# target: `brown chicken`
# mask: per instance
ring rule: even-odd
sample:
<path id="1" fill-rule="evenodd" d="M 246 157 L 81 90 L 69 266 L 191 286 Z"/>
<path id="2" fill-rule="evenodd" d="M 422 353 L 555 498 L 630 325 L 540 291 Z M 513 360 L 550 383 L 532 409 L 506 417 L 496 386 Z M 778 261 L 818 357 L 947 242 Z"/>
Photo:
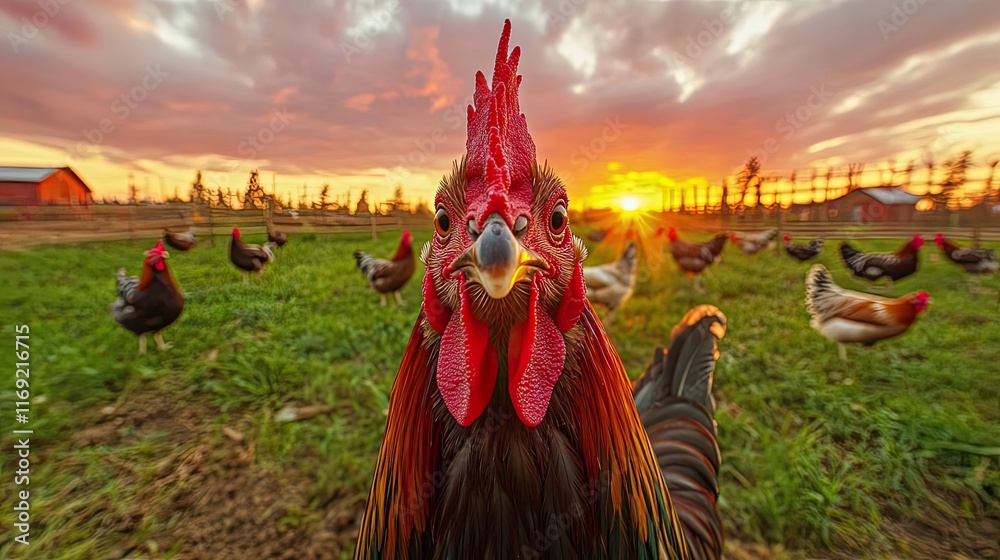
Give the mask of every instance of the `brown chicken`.
<path id="1" fill-rule="evenodd" d="M 466 155 L 442 182 L 435 199 L 435 234 L 420 255 L 428 268 L 422 285 L 423 301 L 390 396 L 386 428 L 355 553 L 356 559 L 624 559 L 653 558 L 716 559 L 722 555 L 722 528 L 717 509 L 719 457 L 710 394 L 718 340 L 725 332 L 725 317 L 716 309 L 705 305 L 690 312 L 676 329 L 666 357 L 660 352 L 634 391 L 618 356 L 587 299 L 582 264 L 587 251 L 569 228 L 568 195 L 556 173 L 538 161 L 525 117 L 519 110 L 518 47 L 508 55 L 509 21 L 504 26 L 491 83 L 478 72 L 473 107 L 469 107 Z"/>
<path id="2" fill-rule="evenodd" d="M 273 224 L 268 223 L 267 227 L 267 231 L 268 241 L 275 244 L 276 246 L 281 247 L 285 245 L 287 241 L 287 235 L 274 229 Z"/>
<path id="3" fill-rule="evenodd" d="M 412 247 L 412 238 L 409 231 L 403 231 L 396 253 L 390 260 L 380 259 L 361 251 L 353 252 L 358 267 L 368 282 L 370 288 L 380 293 L 382 306 L 386 306 L 386 294 L 394 293 L 398 304 L 403 306 L 403 302 L 400 291 L 411 278 L 415 269 L 415 262 Z"/>
<path id="4" fill-rule="evenodd" d="M 1000 271 L 1000 264 L 994 251 L 990 249 L 961 248 L 948 240 L 944 235 L 939 233 L 935 237 L 935 244 L 939 246 L 948 259 L 973 274 L 985 274 Z"/>
<path id="5" fill-rule="evenodd" d="M 176 232 L 164 231 L 164 240 L 168 246 L 183 252 L 187 251 L 195 245 L 194 228 L 192 227 L 185 232 Z"/>
<path id="6" fill-rule="evenodd" d="M 752 234 L 750 233 L 734 232 L 730 233 L 730 240 L 744 253 L 750 255 L 755 254 L 768 248 L 772 242 L 776 239 L 778 232 L 775 228 L 767 231 Z"/>
<path id="7" fill-rule="evenodd" d="M 171 347 L 163 341 L 161 331 L 175 321 L 183 311 L 184 299 L 167 266 L 166 260 L 169 256 L 165 249 L 162 241 L 158 241 L 154 247 L 146 252 L 140 277 L 128 277 L 124 268 L 120 269 L 117 276 L 117 299 L 113 302 L 111 310 L 115 320 L 124 327 L 139 336 L 139 354 L 145 354 L 147 347 L 147 334 L 152 333 L 158 349 L 164 351 Z"/>
<path id="8" fill-rule="evenodd" d="M 841 361 L 846 361 L 846 344 L 853 343 L 870 346 L 881 340 L 897 336 L 907 331 L 920 313 L 927 309 L 930 299 L 926 291 L 915 292 L 896 299 L 891 299 L 845 289 L 835 284 L 829 272 L 823 265 L 817 264 L 810 269 L 806 282 L 806 304 L 812 318 L 811 327 L 838 344 Z"/>
<path id="9" fill-rule="evenodd" d="M 231 262 L 239 269 L 248 273 L 258 273 L 262 271 L 266 265 L 274 260 L 273 243 L 269 242 L 261 246 L 254 244 L 246 244 L 242 242 L 239 228 L 233 228 L 229 254 Z M 244 281 L 248 281 L 248 277 L 244 275 Z"/>
<path id="10" fill-rule="evenodd" d="M 696 289 L 701 289 L 700 280 L 700 274 L 708 267 L 719 260 L 727 238 L 727 234 L 719 234 L 709 241 L 704 243 L 695 243 L 681 240 L 674 227 L 670 227 L 668 233 L 670 244 L 670 253 L 673 259 L 689 278 L 693 276 Z M 662 228 L 657 232 L 657 236 L 662 235 Z"/>
<path id="11" fill-rule="evenodd" d="M 925 241 L 920 235 L 914 235 L 912 239 L 896 252 L 862 253 L 845 242 L 841 242 L 840 249 L 842 258 L 845 264 L 855 276 L 874 281 L 886 276 L 890 282 L 899 280 L 916 272 L 919 260 L 918 254 Z"/>

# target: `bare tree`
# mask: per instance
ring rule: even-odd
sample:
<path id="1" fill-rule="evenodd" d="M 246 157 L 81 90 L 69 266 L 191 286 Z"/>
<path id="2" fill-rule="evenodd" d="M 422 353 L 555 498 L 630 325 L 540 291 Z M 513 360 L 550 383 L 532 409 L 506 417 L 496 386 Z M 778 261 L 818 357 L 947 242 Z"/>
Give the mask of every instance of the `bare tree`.
<path id="1" fill-rule="evenodd" d="M 721 191 L 720 212 L 723 217 L 728 217 L 731 211 L 729 203 L 729 191 L 728 178 L 724 178 L 722 184 Z"/>
<path id="2" fill-rule="evenodd" d="M 1000 185 L 998 185 L 998 191 L 995 195 L 993 192 L 993 187 L 994 177 L 998 163 L 1000 163 L 1000 159 L 996 158 L 991 158 L 987 163 L 988 169 L 985 186 L 985 195 L 987 199 L 993 203 L 997 203 L 1000 202 Z"/>
<path id="3" fill-rule="evenodd" d="M 934 176 L 935 164 L 932 155 L 928 153 L 924 156 L 923 161 L 924 166 L 927 170 L 927 181 L 926 185 L 928 194 L 933 194 L 932 191 L 934 184 Z"/>
<path id="4" fill-rule="evenodd" d="M 402 211 L 409 212 L 409 204 L 406 203 L 404 199 L 403 189 L 401 185 L 397 185 L 394 190 L 392 198 L 385 203 L 389 212 Z"/>
<path id="5" fill-rule="evenodd" d="M 321 210 L 325 212 L 329 205 L 329 191 L 330 189 L 329 184 L 324 184 L 321 190 L 319 199 L 318 206 Z"/>
<path id="6" fill-rule="evenodd" d="M 415 214 L 420 215 L 428 216 L 432 214 L 429 206 L 427 200 L 420 199 L 417 204 L 414 211 Z"/>
<path id="7" fill-rule="evenodd" d="M 260 184 L 258 170 L 254 169 L 250 172 L 247 188 L 242 199 L 242 204 L 244 208 L 262 208 L 266 200 L 266 194 Z"/>
<path id="8" fill-rule="evenodd" d="M 817 202 L 817 186 L 816 181 L 818 177 L 818 170 L 815 168 L 811 168 L 810 183 L 811 196 L 810 201 L 813 202 Z"/>
<path id="9" fill-rule="evenodd" d="M 367 214 L 371 213 L 369 204 L 368 199 L 368 190 L 366 189 L 362 191 L 354 213 L 359 214 Z"/>
<path id="10" fill-rule="evenodd" d="M 963 151 L 953 159 L 945 163 L 946 173 L 945 179 L 941 184 L 942 189 L 940 193 L 936 198 L 936 202 L 939 201 L 950 209 L 959 207 L 964 196 L 963 189 L 965 183 L 967 179 L 967 171 L 971 163 L 971 151 Z"/>
<path id="11" fill-rule="evenodd" d="M 202 181 L 202 175 L 201 170 L 197 171 L 195 180 L 192 184 L 190 195 L 190 202 L 198 204 L 208 204 L 210 197 L 210 193 L 204 185 Z"/>
<path id="12" fill-rule="evenodd" d="M 860 188 L 859 180 L 864 168 L 865 164 L 861 163 L 851 163 L 848 167 L 848 192 L 850 192 Z"/>
<path id="13" fill-rule="evenodd" d="M 740 198 L 737 204 L 741 208 L 746 206 L 745 199 L 751 188 L 751 185 L 755 183 L 757 190 L 757 198 L 759 202 L 760 174 L 761 166 L 758 158 L 754 156 L 749 159 L 745 164 L 738 177 L 737 181 L 740 188 Z"/>

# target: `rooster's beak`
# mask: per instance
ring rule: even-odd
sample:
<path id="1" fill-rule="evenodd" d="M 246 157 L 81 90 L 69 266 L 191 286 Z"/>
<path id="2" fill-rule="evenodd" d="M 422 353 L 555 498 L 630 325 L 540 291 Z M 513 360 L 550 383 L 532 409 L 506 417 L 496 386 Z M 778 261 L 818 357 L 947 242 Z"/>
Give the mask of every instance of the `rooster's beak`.
<path id="1" fill-rule="evenodd" d="M 470 248 L 456 259 L 449 268 L 453 271 L 465 273 L 468 281 L 480 284 L 491 298 L 502 299 L 511 291 L 518 281 L 527 281 L 532 270 L 549 270 L 549 265 L 536 254 L 522 245 L 504 220 L 498 213 L 493 213 L 485 222 L 481 232 Z"/>

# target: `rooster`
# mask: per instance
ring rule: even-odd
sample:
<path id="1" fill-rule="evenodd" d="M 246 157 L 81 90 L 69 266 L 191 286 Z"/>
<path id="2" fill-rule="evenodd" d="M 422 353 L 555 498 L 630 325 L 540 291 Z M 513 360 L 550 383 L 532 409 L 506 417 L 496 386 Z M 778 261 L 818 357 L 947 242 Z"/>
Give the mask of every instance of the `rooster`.
<path id="1" fill-rule="evenodd" d="M 285 233 L 274 230 L 273 224 L 267 223 L 267 230 L 268 242 L 274 243 L 278 247 L 284 246 L 287 241 L 287 236 Z"/>
<path id="2" fill-rule="evenodd" d="M 164 231 L 164 241 L 171 247 L 180 251 L 187 251 L 195 244 L 194 229 L 195 228 L 191 227 L 185 232 L 175 233 L 174 232 Z"/>
<path id="3" fill-rule="evenodd" d="M 925 242 L 920 235 L 914 235 L 903 247 L 893 253 L 884 252 L 878 253 L 862 253 L 845 242 L 841 243 L 840 250 L 843 261 L 856 277 L 860 277 L 872 281 L 885 277 L 889 278 L 890 282 L 899 280 L 912 274 L 918 269 L 918 252 Z"/>
<path id="4" fill-rule="evenodd" d="M 835 284 L 828 270 L 822 265 L 816 264 L 809 271 L 806 282 L 806 305 L 812 318 L 811 327 L 838 344 L 840 359 L 846 362 L 846 343 L 857 343 L 870 347 L 881 340 L 901 335 L 910 328 L 920 313 L 927 309 L 930 299 L 926 291 L 915 292 L 896 299 L 891 299 L 845 289 Z"/>
<path id="5" fill-rule="evenodd" d="M 587 250 L 568 228 L 568 196 L 561 181 L 548 166 L 539 164 L 518 100 L 517 47 L 508 55 L 510 21 L 505 22 L 491 84 L 478 72 L 473 107 L 469 106 L 466 154 L 436 192 L 435 234 L 420 253 L 427 267 L 422 286 L 423 301 L 392 390 L 385 431 L 355 553 L 355 559 L 672 558 L 719 558 L 722 549 L 720 521 L 716 507 L 718 454 L 709 395 L 717 341 L 724 333 L 724 316 L 708 305 L 691 312 L 677 329 L 667 358 L 657 360 L 633 390 L 620 360 L 587 298 L 582 265 Z"/>
<path id="6" fill-rule="evenodd" d="M 700 273 L 719 259 L 727 238 L 726 234 L 719 234 L 706 243 L 694 243 L 686 241 L 680 239 L 674 227 L 670 227 L 668 231 L 668 237 L 670 241 L 670 253 L 673 259 L 688 277 L 694 277 L 696 289 L 700 289 Z M 662 235 L 662 228 L 657 232 L 657 236 Z"/>
<path id="7" fill-rule="evenodd" d="M 397 250 L 391 260 L 380 259 L 361 251 L 355 251 L 353 255 L 360 270 L 368 282 L 369 286 L 380 294 L 382 307 L 386 306 L 386 294 L 394 293 L 398 304 L 403 306 L 403 302 L 400 291 L 411 278 L 415 269 L 415 262 L 412 247 L 412 238 L 409 231 L 403 231 Z"/>
<path id="8" fill-rule="evenodd" d="M 948 259 L 964 268 L 967 272 L 977 274 L 997 272 L 1000 268 L 1000 264 L 994 251 L 990 249 L 961 248 L 946 239 L 944 235 L 939 233 L 935 237 L 934 241 L 941 249 Z"/>
<path id="9" fill-rule="evenodd" d="M 740 250 L 746 254 L 751 255 L 755 254 L 768 248 L 777 236 L 778 232 L 775 228 L 767 231 L 754 234 L 737 232 L 731 232 L 730 237 L 733 244 L 740 248 Z"/>
<path id="10" fill-rule="evenodd" d="M 801 262 L 804 262 L 818 256 L 822 249 L 824 242 L 823 238 L 818 238 L 811 241 L 806 245 L 796 244 L 792 243 L 791 237 L 786 233 L 783 237 L 786 253 Z"/>
<path id="11" fill-rule="evenodd" d="M 229 256 L 231 261 L 236 267 L 245 272 L 252 273 L 258 273 L 262 271 L 266 265 L 275 259 L 273 251 L 274 243 L 269 242 L 261 246 L 254 244 L 246 244 L 242 242 L 240 230 L 237 228 L 232 229 L 232 237 L 230 245 Z M 244 281 L 248 280 L 248 276 L 244 276 Z"/>
<path id="12" fill-rule="evenodd" d="M 139 354 L 145 354 L 147 349 L 147 334 L 152 333 L 158 349 L 162 352 L 172 347 L 164 342 L 161 331 L 175 321 L 183 311 L 184 299 L 166 264 L 167 253 L 162 241 L 158 241 L 154 247 L 145 253 L 145 258 L 139 278 L 129 277 L 124 268 L 119 270 L 117 276 L 117 298 L 113 303 L 111 309 L 113 318 L 125 328 L 139 336 Z"/>
<path id="13" fill-rule="evenodd" d="M 638 268 L 637 264 L 638 251 L 635 242 L 629 242 L 619 259 L 615 262 L 592 267 L 584 267 L 583 271 L 587 290 L 587 297 L 592 303 L 605 305 L 610 314 L 630 299 L 636 284 Z"/>

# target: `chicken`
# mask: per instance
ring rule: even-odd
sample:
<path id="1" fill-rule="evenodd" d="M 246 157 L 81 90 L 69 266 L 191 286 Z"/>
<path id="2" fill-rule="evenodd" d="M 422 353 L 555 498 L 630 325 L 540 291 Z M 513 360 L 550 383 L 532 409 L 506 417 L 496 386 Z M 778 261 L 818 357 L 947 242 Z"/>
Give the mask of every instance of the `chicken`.
<path id="1" fill-rule="evenodd" d="M 423 301 L 391 392 L 386 427 L 355 553 L 355 559 L 674 558 L 716 559 L 722 552 L 721 526 L 716 505 L 719 456 L 709 395 L 717 341 L 725 332 L 725 316 L 708 305 L 692 311 L 676 330 L 666 359 L 660 354 L 634 391 L 618 356 L 587 298 L 582 265 L 587 249 L 570 231 L 566 188 L 548 165 L 539 164 L 518 100 L 517 47 L 508 57 L 509 21 L 504 26 L 491 84 L 478 72 L 473 107 L 469 108 L 466 153 L 436 193 L 435 235 L 420 253 L 427 267 L 422 286 Z"/>
<path id="2" fill-rule="evenodd" d="M 607 306 L 609 312 L 613 312 L 630 299 L 636 283 L 638 266 L 637 267 L 638 250 L 635 242 L 629 242 L 618 260 L 612 263 L 591 267 L 584 267 L 583 271 L 587 290 L 587 297 L 591 303 Z"/>
<path id="3" fill-rule="evenodd" d="M 776 238 L 778 233 L 777 229 L 772 229 L 766 231 L 754 234 L 737 232 L 731 232 L 730 237 L 733 244 L 740 248 L 740 250 L 746 254 L 751 255 L 755 254 L 768 248 Z"/>
<path id="4" fill-rule="evenodd" d="M 141 272 L 139 278 L 127 276 L 125 268 L 119 269 L 117 276 L 117 299 L 112 303 L 111 310 L 113 318 L 124 327 L 139 336 L 139 354 L 145 354 L 147 347 L 147 334 L 152 333 L 158 349 L 164 351 L 172 347 L 164 342 L 161 331 L 175 321 L 181 315 L 184 305 L 184 299 L 166 264 L 168 256 L 162 241 L 158 241 L 154 247 L 146 252 Z"/>
<path id="5" fill-rule="evenodd" d="M 896 299 L 891 299 L 845 289 L 835 284 L 828 270 L 822 265 L 816 264 L 809 271 L 806 282 L 806 305 L 812 318 L 811 327 L 839 345 L 839 354 L 842 361 L 846 361 L 846 344 L 855 343 L 870 346 L 881 340 L 897 336 L 907 331 L 920 313 L 927 309 L 931 297 L 924 291 L 915 292 Z"/>
<path id="6" fill-rule="evenodd" d="M 996 254 L 992 249 L 961 248 L 947 240 L 944 235 L 939 233 L 935 237 L 934 243 L 939 246 L 948 259 L 964 268 L 967 272 L 977 274 L 997 272 L 1000 268 Z"/>
<path id="7" fill-rule="evenodd" d="M 700 290 L 700 274 L 709 266 L 719 260 L 727 238 L 726 234 L 719 234 L 706 243 L 692 243 L 680 239 L 674 227 L 669 227 L 668 237 L 670 241 L 670 255 L 687 276 L 695 278 L 695 287 Z M 662 234 L 662 227 L 656 234 Z"/>
<path id="8" fill-rule="evenodd" d="M 841 243 L 840 250 L 843 261 L 855 276 L 874 281 L 884 276 L 890 279 L 890 283 L 910 275 L 916 271 L 918 266 L 918 252 L 925 242 L 920 235 L 915 235 L 903 247 L 893 253 L 884 252 L 880 253 L 861 253 L 846 242 Z"/>
<path id="9" fill-rule="evenodd" d="M 786 253 L 801 262 L 804 262 L 818 256 L 822 249 L 824 242 L 823 238 L 818 238 L 811 241 L 806 245 L 796 244 L 792 243 L 790 235 L 786 234 L 783 237 Z"/>
<path id="10" fill-rule="evenodd" d="M 171 247 L 180 251 L 188 251 L 195 243 L 194 228 L 190 227 L 187 231 L 178 233 L 164 231 L 164 241 Z"/>
<path id="11" fill-rule="evenodd" d="M 371 288 L 380 294 L 382 307 L 386 306 L 386 294 L 394 293 L 398 304 L 403 306 L 403 302 L 400 291 L 411 278 L 415 269 L 415 262 L 412 247 L 412 238 L 409 231 L 403 231 L 397 250 L 391 260 L 380 259 L 361 251 L 357 251 L 353 254 L 358 266 Z"/>
<path id="12" fill-rule="evenodd" d="M 267 224 L 267 230 L 268 242 L 274 243 L 277 247 L 281 247 L 285 245 L 287 241 L 287 236 L 285 233 L 275 230 L 273 224 Z"/>
<path id="13" fill-rule="evenodd" d="M 275 257 L 273 251 L 274 243 L 270 242 L 266 243 L 262 246 L 254 244 L 246 244 L 241 241 L 241 234 L 238 228 L 232 229 L 232 237 L 229 252 L 230 260 L 236 267 L 245 272 L 252 273 L 258 273 L 262 271 L 267 264 L 273 261 Z M 244 275 L 244 282 L 249 279 Z"/>

